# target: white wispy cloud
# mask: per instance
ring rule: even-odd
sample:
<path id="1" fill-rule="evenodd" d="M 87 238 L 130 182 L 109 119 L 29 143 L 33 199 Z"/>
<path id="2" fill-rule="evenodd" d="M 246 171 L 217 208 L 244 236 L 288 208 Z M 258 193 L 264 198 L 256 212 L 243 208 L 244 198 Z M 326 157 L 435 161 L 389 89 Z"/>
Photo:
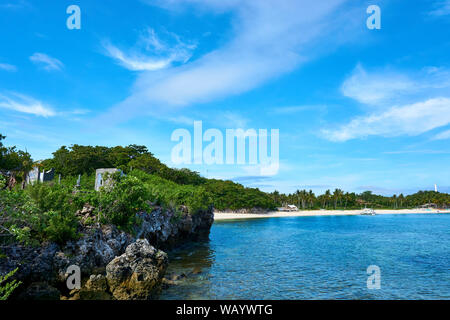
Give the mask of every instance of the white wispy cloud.
<path id="1" fill-rule="evenodd" d="M 194 121 L 203 121 L 203 125 L 205 130 L 211 126 L 218 128 L 235 129 L 240 128 L 244 129 L 248 128 L 249 119 L 240 114 L 236 112 L 227 111 L 221 112 L 215 112 L 206 116 L 207 121 L 201 120 L 205 118 L 205 113 L 200 113 L 196 112 L 188 116 L 180 114 L 177 111 L 169 113 L 157 113 L 151 116 L 152 118 L 177 124 L 184 125 L 191 127 L 194 123 Z"/>
<path id="2" fill-rule="evenodd" d="M 8 109 L 13 111 L 45 117 L 51 117 L 57 114 L 48 106 L 37 100 L 27 96 L 15 92 L 11 92 L 7 94 L 0 94 L 0 108 Z"/>
<path id="3" fill-rule="evenodd" d="M 450 139 L 450 130 L 446 130 L 446 131 L 441 132 L 434 136 L 433 139 L 436 140 L 441 140 Z"/>
<path id="4" fill-rule="evenodd" d="M 128 55 L 113 45 L 106 43 L 104 47 L 108 55 L 115 59 L 117 61 L 124 67 L 130 70 L 136 71 L 151 70 L 157 70 L 162 69 L 171 64 L 171 60 L 167 58 L 162 60 L 155 59 L 141 56 L 132 55 Z"/>
<path id="5" fill-rule="evenodd" d="M 199 1 L 195 0 L 182 0 L 180 1 L 144 1 L 148 3 L 170 9 L 181 8 L 187 4 L 193 6 L 192 10 L 199 10 L 204 13 L 213 12 L 229 12 L 233 15 L 232 26 L 233 36 L 229 42 L 195 60 L 181 66 L 170 68 L 159 73 L 145 72 L 140 74 L 129 98 L 115 106 L 107 116 L 123 120 L 124 110 L 129 117 L 140 113 L 144 110 L 180 107 L 206 102 L 228 96 L 242 93 L 252 89 L 278 76 L 293 70 L 306 61 L 316 56 L 316 46 L 320 46 L 321 50 L 325 50 L 319 40 L 325 37 L 329 38 L 328 47 L 335 45 L 343 26 L 352 25 L 352 17 L 346 17 L 346 23 L 340 23 L 343 18 L 342 11 L 345 0 L 309 1 L 287 0 L 256 1 L 214 0 Z M 333 32 L 335 37 L 326 37 Z"/>
<path id="6" fill-rule="evenodd" d="M 64 66 L 64 64 L 59 60 L 48 55 L 44 53 L 34 53 L 31 57 L 30 55 L 30 60 L 34 63 L 42 67 L 44 70 L 49 71 L 61 71 Z"/>
<path id="7" fill-rule="evenodd" d="M 153 71 L 163 69 L 168 67 L 175 62 L 187 62 L 192 55 L 192 51 L 196 45 L 183 43 L 176 34 L 166 32 L 174 44 L 170 45 L 159 38 L 153 29 L 147 28 L 144 33 L 140 36 L 135 48 L 133 48 L 127 52 L 110 43 L 109 41 L 103 41 L 102 45 L 105 51 L 105 54 L 109 56 L 122 66 L 133 71 Z"/>
<path id="8" fill-rule="evenodd" d="M 408 105 L 398 106 L 392 107 L 381 113 L 373 113 L 369 115 L 355 118 L 348 123 L 335 130 L 324 130 L 322 131 L 329 140 L 336 141 L 345 141 L 356 138 L 362 138 L 377 135 L 387 137 L 399 136 L 404 135 L 414 136 L 450 124 L 450 98 L 439 97 Z"/>
<path id="9" fill-rule="evenodd" d="M 435 16 L 441 16 L 450 15 L 450 0 L 441 0 L 436 3 L 433 10 L 429 12 L 430 15 Z"/>
<path id="10" fill-rule="evenodd" d="M 390 104 L 401 103 L 408 97 L 413 101 L 420 97 L 426 96 L 431 97 L 446 94 L 450 88 L 450 71 L 444 68 L 428 67 L 423 69 L 413 74 L 409 74 L 389 69 L 385 69 L 369 72 L 359 63 L 349 77 L 344 82 L 341 87 L 341 91 L 344 96 L 348 97 L 368 106 L 379 106 L 383 107 Z"/>
<path id="11" fill-rule="evenodd" d="M 13 72 L 17 71 L 17 67 L 13 65 L 5 63 L 0 63 L 0 69 L 11 72 Z"/>
<path id="12" fill-rule="evenodd" d="M 346 141 L 352 139 L 378 135 L 386 137 L 406 135 L 415 136 L 446 125 L 450 122 L 450 71 L 444 68 L 428 67 L 414 73 L 407 73 L 386 69 L 369 72 L 364 69 L 361 65 L 357 65 L 353 72 L 343 83 L 341 87 L 342 94 L 358 102 L 363 109 L 369 110 L 367 114 L 353 119 L 349 122 L 335 129 L 321 130 L 325 137 L 333 141 Z"/>
<path id="13" fill-rule="evenodd" d="M 368 73 L 361 65 L 357 65 L 351 76 L 345 80 L 341 87 L 341 91 L 344 96 L 354 99 L 361 103 L 373 105 L 385 102 L 401 95 L 412 91 L 417 88 L 415 82 L 410 79 L 405 75 L 387 71 L 376 73 Z"/>
<path id="14" fill-rule="evenodd" d="M 10 9 L 15 10 L 19 9 L 28 8 L 32 7 L 30 3 L 28 1 L 22 0 L 14 0 L 16 1 L 11 1 L 1 4 L 0 5 L 0 9 Z"/>
<path id="15" fill-rule="evenodd" d="M 241 129 L 247 128 L 249 120 L 236 112 L 226 111 L 227 112 L 220 113 L 218 114 L 218 118 L 213 121 L 214 122 L 219 126 L 222 126 L 228 128 L 243 128 Z"/>
<path id="16" fill-rule="evenodd" d="M 269 112 L 273 114 L 285 115 L 294 114 L 300 112 L 305 112 L 320 111 L 324 111 L 328 108 L 327 107 L 326 105 L 301 105 L 297 106 L 293 106 L 279 107 L 274 108 Z"/>
<path id="17" fill-rule="evenodd" d="M 426 154 L 450 154 L 450 151 L 442 150 L 431 150 L 427 149 L 423 150 L 424 149 L 420 149 L 418 150 L 405 150 L 391 151 L 383 152 L 383 154 Z"/>

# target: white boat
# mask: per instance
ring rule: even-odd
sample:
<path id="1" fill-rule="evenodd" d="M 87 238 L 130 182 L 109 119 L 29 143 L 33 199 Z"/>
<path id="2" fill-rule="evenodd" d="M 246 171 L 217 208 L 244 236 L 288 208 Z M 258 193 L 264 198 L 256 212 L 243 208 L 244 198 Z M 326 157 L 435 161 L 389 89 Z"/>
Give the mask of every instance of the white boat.
<path id="1" fill-rule="evenodd" d="M 373 209 L 369 208 L 365 208 L 361 213 L 361 215 L 376 215 L 375 211 Z"/>

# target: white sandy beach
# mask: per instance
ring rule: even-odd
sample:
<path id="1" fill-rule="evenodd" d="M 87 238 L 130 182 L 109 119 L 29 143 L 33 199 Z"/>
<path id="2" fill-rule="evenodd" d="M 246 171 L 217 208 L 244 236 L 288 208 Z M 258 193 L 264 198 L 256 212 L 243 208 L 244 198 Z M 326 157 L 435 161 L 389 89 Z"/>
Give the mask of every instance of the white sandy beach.
<path id="1" fill-rule="evenodd" d="M 214 212 L 214 220 L 217 221 L 229 220 L 244 219 L 263 218 L 288 217 L 311 216 L 332 216 L 355 215 L 361 215 L 362 209 L 360 210 L 310 210 L 290 212 L 282 212 L 276 211 L 265 213 L 243 213 L 221 212 Z M 427 214 L 446 213 L 450 213 L 450 210 L 438 210 L 434 209 L 430 210 L 416 209 L 402 209 L 400 210 L 375 210 L 376 214 Z"/>

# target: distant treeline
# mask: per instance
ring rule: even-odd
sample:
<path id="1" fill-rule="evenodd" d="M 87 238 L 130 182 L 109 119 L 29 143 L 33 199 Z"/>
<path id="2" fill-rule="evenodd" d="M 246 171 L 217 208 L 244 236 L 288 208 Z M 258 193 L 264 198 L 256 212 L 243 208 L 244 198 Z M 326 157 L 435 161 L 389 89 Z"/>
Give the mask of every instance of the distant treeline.
<path id="1" fill-rule="evenodd" d="M 405 196 L 403 194 L 395 195 L 390 197 L 386 196 L 376 195 L 370 191 L 366 191 L 360 194 L 345 192 L 340 189 L 336 189 L 332 192 L 328 189 L 324 194 L 316 196 L 311 190 L 298 190 L 292 194 L 281 194 L 276 191 L 268 195 L 279 205 L 295 204 L 300 209 L 358 209 L 362 207 L 385 208 L 390 209 L 413 208 L 427 204 L 434 205 L 439 208 L 446 208 L 450 206 L 450 194 L 431 191 L 420 191 L 414 194 Z"/>

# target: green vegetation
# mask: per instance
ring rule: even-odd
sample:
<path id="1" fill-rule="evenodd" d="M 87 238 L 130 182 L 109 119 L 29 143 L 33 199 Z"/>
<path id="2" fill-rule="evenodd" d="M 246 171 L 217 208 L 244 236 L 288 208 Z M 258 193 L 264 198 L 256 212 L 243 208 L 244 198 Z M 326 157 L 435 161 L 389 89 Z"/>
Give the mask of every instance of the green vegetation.
<path id="1" fill-rule="evenodd" d="M 359 209 L 364 206 L 381 209 L 392 209 L 415 208 L 425 204 L 433 204 L 440 208 L 447 208 L 450 204 L 450 195 L 446 193 L 442 193 L 431 191 L 420 191 L 414 194 L 406 196 L 402 194 L 389 197 L 374 194 L 370 191 L 366 191 L 360 194 L 345 192 L 339 189 L 335 189 L 333 193 L 328 189 L 324 194 L 317 196 L 310 190 L 297 190 L 295 193 L 286 195 L 275 191 L 269 195 L 278 206 L 283 206 L 289 204 L 294 204 L 300 209 L 306 210 L 315 209 Z"/>
<path id="2" fill-rule="evenodd" d="M 8 299 L 8 298 L 12 293 L 21 283 L 16 280 L 8 281 L 17 271 L 19 269 L 16 269 L 12 271 L 3 276 L 0 275 L 0 301 L 4 301 Z"/>
<path id="3" fill-rule="evenodd" d="M 61 187 L 39 185 L 31 186 L 25 190 L 4 190 L 0 191 L 0 220 L 1 224 L 0 233 L 2 242 L 7 242 L 12 240 L 22 242 L 31 245 L 38 245 L 40 242 L 48 240 L 62 243 L 66 241 L 77 237 L 77 220 L 74 213 L 74 208 L 71 203 L 69 194 Z M 54 203 L 47 199 L 55 199 Z"/>
<path id="4" fill-rule="evenodd" d="M 4 181 L 0 181 L 0 189 L 7 187 L 12 188 L 16 183 L 20 182 L 24 183 L 25 178 L 32 167 L 33 162 L 29 153 L 16 149 L 16 147 L 5 147 L 2 142 L 6 137 L 0 134 L 0 176 L 10 175 L 7 185 Z"/>
<path id="5" fill-rule="evenodd" d="M 44 241 L 53 241 L 59 243 L 78 238 L 79 216 L 75 214 L 87 203 L 94 207 L 95 220 L 105 224 L 113 224 L 126 231 L 131 232 L 133 226 L 138 223 L 136 213 L 148 210 L 154 205 L 170 208 L 176 212 L 181 212 L 181 206 L 185 206 L 190 214 L 195 214 L 212 206 L 211 195 L 202 188 L 188 185 L 180 185 L 156 176 L 148 174 L 139 170 L 134 170 L 126 176 L 117 175 L 113 178 L 114 182 L 110 188 L 102 188 L 100 192 L 85 188 L 75 191 L 71 185 L 66 185 L 64 179 L 61 184 L 47 183 L 38 183 L 28 186 L 23 190 L 17 187 L 11 191 L 6 189 L 0 191 L 0 220 L 1 224 L 0 233 L 0 241 L 19 241 L 31 245 L 37 245 Z"/>
<path id="6" fill-rule="evenodd" d="M 255 188 L 245 188 L 241 185 L 230 181 L 215 180 L 211 179 L 206 182 L 204 186 L 213 196 L 214 200 L 214 207 L 218 210 L 222 211 L 227 210 L 236 210 L 244 208 L 247 209 L 257 208 L 273 210 L 276 208 L 276 202 L 265 193 Z"/>
<path id="7" fill-rule="evenodd" d="M 148 189 L 148 198 L 157 205 L 164 206 L 176 210 L 179 206 L 183 205 L 187 207 L 189 212 L 193 214 L 207 210 L 212 204 L 212 195 L 202 186 L 184 185 L 180 185 L 157 176 L 148 174 L 138 170 L 133 170 L 129 175 L 129 176 L 138 180 L 146 185 Z"/>

